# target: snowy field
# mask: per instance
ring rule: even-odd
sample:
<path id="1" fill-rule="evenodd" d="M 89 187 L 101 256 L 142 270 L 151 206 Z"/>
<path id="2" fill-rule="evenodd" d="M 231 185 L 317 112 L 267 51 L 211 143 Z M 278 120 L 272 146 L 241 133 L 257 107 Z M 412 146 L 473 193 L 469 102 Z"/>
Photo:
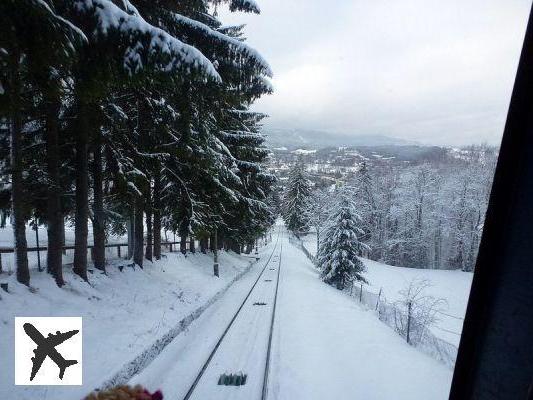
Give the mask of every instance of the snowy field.
<path id="1" fill-rule="evenodd" d="M 121 273 L 116 266 L 108 266 L 108 277 L 95 271 L 89 275 L 90 285 L 86 284 L 65 268 L 66 287 L 58 289 L 50 275 L 33 271 L 31 285 L 35 292 L 17 283 L 14 275 L 0 274 L 0 280 L 9 283 L 10 293 L 0 293 L 0 352 L 2 359 L 0 373 L 0 399 L 32 400 L 36 399 L 69 400 L 80 398 L 120 371 L 122 366 L 130 361 L 177 325 L 182 320 L 229 286 L 235 278 L 247 271 L 251 263 L 250 258 L 220 251 L 220 278 L 212 277 L 212 256 L 200 254 L 184 256 L 179 253 L 171 253 L 161 260 L 152 264 L 147 261 L 144 270 L 127 268 Z M 84 349 L 83 362 L 83 386 L 28 387 L 14 386 L 13 366 L 14 362 L 14 316 L 82 316 Z"/>
<path id="2" fill-rule="evenodd" d="M 17 283 L 13 275 L 1 274 L 0 280 L 9 282 L 10 293 L 0 293 L 0 354 L 4 355 L 3 365 L 14 365 L 14 316 L 84 316 L 83 386 L 14 386 L 13 367 L 0 369 L 0 398 L 68 400 L 79 398 L 127 370 L 125 366 L 145 351 L 150 360 L 129 382 L 145 384 L 151 390 L 162 389 L 166 399 L 182 398 L 231 318 L 265 264 L 268 255 L 274 250 L 273 262 L 281 261 L 278 303 L 272 345 L 271 369 L 268 384 L 269 400 L 312 399 L 391 399 L 407 400 L 446 399 L 453 372 L 446 366 L 405 343 L 403 339 L 376 318 L 375 314 L 321 281 L 315 268 L 299 249 L 290 244 L 285 228 L 279 227 L 284 232 L 277 248 L 274 242 L 260 249 L 262 259 L 249 270 L 250 257 L 221 252 L 221 279 L 212 277 L 212 256 L 200 254 L 185 256 L 172 252 L 159 262 L 146 264 L 144 270 L 127 268 L 119 273 L 116 260 L 109 268 L 108 277 L 95 271 L 89 275 L 90 286 L 81 281 L 66 268 L 67 285 L 59 290 L 46 273 L 32 272 L 32 291 Z M 260 318 L 252 304 L 248 304 L 220 348 L 222 352 L 214 358 L 215 369 L 206 375 L 195 398 L 223 399 L 246 398 L 247 392 L 241 390 L 239 398 L 231 387 L 221 389 L 214 383 L 221 370 L 250 372 L 250 389 L 260 387 L 268 335 L 269 305 L 260 311 L 267 316 Z M 394 274 L 395 267 L 368 262 L 370 280 L 388 283 L 391 293 L 411 276 Z M 270 289 L 275 288 L 265 278 L 275 281 L 276 269 L 269 265 L 249 301 L 265 300 L 272 305 Z M 180 323 L 198 309 L 202 310 L 158 352 L 150 350 L 154 342 L 180 327 Z"/>
<path id="3" fill-rule="evenodd" d="M 367 270 L 366 277 L 369 282 L 368 290 L 377 294 L 382 287 L 383 294 L 388 302 L 394 302 L 402 296 L 398 293 L 407 287 L 412 280 L 427 280 L 431 286 L 426 290 L 426 294 L 439 298 L 445 299 L 447 304 L 444 308 L 443 312 L 438 314 L 438 320 L 431 329 L 436 336 L 454 345 L 458 346 L 471 285 L 473 274 L 461 271 L 406 268 L 392 266 L 369 260 L 364 260 Z M 316 254 L 316 237 L 313 233 L 303 238 L 304 245 L 312 254 Z"/>
<path id="4" fill-rule="evenodd" d="M 11 225 L 8 223 L 5 228 L 0 228 L 0 247 L 4 247 L 13 248 L 13 234 Z M 11 272 L 15 270 L 14 263 L 13 253 L 4 253 L 2 256 L 2 267 L 5 272 Z M 26 227 L 26 238 L 28 247 L 36 247 L 37 243 L 35 230 L 28 224 Z M 68 247 L 74 245 L 74 227 L 67 224 L 65 227 L 65 243 Z M 47 230 L 45 226 L 39 226 L 38 232 L 39 238 L 39 247 L 46 247 L 47 243 Z M 127 243 L 127 236 L 115 236 L 111 235 L 107 237 L 107 243 L 111 244 L 115 243 L 119 243 L 123 244 Z M 37 268 L 37 252 L 28 252 L 28 262 L 31 269 Z M 117 247 L 110 247 L 106 249 L 106 259 L 117 259 Z M 65 251 L 63 258 L 63 264 L 72 263 L 74 251 L 70 249 Z M 91 223 L 89 220 L 88 239 L 88 245 L 93 245 L 92 228 Z M 42 266 L 44 266 L 46 261 L 46 251 L 40 251 L 40 257 Z M 168 234 L 168 241 L 174 242 L 175 237 L 179 242 L 179 237 Z M 124 245 L 121 249 L 121 256 L 125 257 L 127 249 Z M 161 235 L 163 243 L 167 241 L 163 232 Z"/>
<path id="5" fill-rule="evenodd" d="M 405 343 L 403 339 L 376 318 L 374 313 L 363 308 L 342 293 L 321 281 L 315 268 L 302 252 L 286 241 L 284 245 L 281 272 L 279 317 L 276 323 L 275 332 L 272 383 L 270 399 L 289 400 L 293 399 L 318 400 L 328 399 L 403 400 L 432 400 L 447 399 L 453 371 Z"/>
<path id="6" fill-rule="evenodd" d="M 12 229 L 8 219 L 8 223 L 4 228 L 0 228 L 0 247 L 12 247 L 13 243 L 13 234 Z M 35 230 L 30 225 L 26 225 L 26 237 L 28 246 L 36 246 L 36 237 Z M 65 227 L 65 241 L 66 245 L 74 245 L 74 227 L 67 224 Z M 47 240 L 47 227 L 40 225 L 38 231 L 40 246 L 46 246 Z M 127 237 L 113 236 L 112 235 L 107 239 L 111 243 L 116 243 L 120 242 L 123 243 L 127 242 Z M 92 226 L 90 220 L 88 223 L 88 241 L 91 245 L 93 241 L 92 234 Z"/>
<path id="7" fill-rule="evenodd" d="M 273 337 L 267 400 L 322 400 L 326 399 L 347 400 L 355 399 L 376 400 L 438 400 L 447 398 L 453 372 L 442 364 L 405 343 L 403 339 L 376 318 L 374 314 L 335 289 L 321 282 L 314 267 L 301 251 L 290 244 L 286 233 L 281 241 L 283 249 L 275 249 L 281 260 L 279 291 Z M 245 400 L 261 398 L 261 386 L 267 341 L 271 300 L 265 291 L 272 290 L 279 258 L 274 257 L 271 264 L 234 323 L 192 395 L 190 399 L 215 400 Z M 168 346 L 154 362 L 131 381 L 146 385 L 151 390 L 161 388 L 167 399 L 179 399 L 184 397 L 202 366 L 246 292 L 246 282 L 252 283 L 252 274 L 248 274 L 229 290 L 223 298 L 212 306 L 181 335 Z M 216 384 L 218 375 L 223 371 L 249 373 L 247 385 L 241 387 L 221 387 Z M 251 304 L 260 299 L 268 304 L 259 310 Z M 264 278 L 274 279 L 270 284 Z"/>

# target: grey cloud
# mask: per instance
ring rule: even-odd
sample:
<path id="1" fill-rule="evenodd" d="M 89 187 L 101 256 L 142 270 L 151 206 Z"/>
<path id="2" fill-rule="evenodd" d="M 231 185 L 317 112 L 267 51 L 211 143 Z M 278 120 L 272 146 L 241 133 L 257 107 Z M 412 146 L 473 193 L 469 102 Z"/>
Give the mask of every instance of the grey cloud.
<path id="1" fill-rule="evenodd" d="M 429 143 L 458 144 L 486 141 L 492 143 L 500 141 L 531 2 L 523 0 L 339 0 L 262 0 L 262 16 L 224 13 L 223 20 L 228 23 L 248 23 L 246 32 L 250 43 L 264 54 L 273 66 L 275 94 L 261 99 L 255 107 L 271 116 L 266 126 L 326 130 L 351 134 L 382 134 Z"/>

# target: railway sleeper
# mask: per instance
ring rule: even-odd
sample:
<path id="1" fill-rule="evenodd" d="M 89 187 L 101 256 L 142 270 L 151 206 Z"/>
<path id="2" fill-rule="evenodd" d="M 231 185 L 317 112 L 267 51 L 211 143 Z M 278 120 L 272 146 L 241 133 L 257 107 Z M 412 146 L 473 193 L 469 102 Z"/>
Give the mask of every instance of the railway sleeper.
<path id="1" fill-rule="evenodd" d="M 231 374 L 225 373 L 221 375 L 218 381 L 218 385 L 231 386 L 242 386 L 246 384 L 247 376 L 247 375 L 240 372 L 235 374 Z"/>

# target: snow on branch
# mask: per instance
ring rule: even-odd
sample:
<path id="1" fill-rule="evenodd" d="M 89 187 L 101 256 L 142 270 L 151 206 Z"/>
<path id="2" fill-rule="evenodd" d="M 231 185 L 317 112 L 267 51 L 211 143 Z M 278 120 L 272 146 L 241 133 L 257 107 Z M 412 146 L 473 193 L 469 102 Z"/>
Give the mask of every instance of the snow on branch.
<path id="1" fill-rule="evenodd" d="M 184 26 L 190 29 L 196 30 L 208 35 L 219 43 L 229 46 L 230 49 L 236 53 L 254 61 L 259 67 L 264 74 L 270 77 L 272 76 L 272 71 L 270 66 L 266 60 L 262 57 L 260 53 L 240 40 L 231 37 L 225 34 L 213 29 L 207 25 L 200 22 L 176 13 L 173 16 L 176 23 L 182 26 Z"/>
<path id="2" fill-rule="evenodd" d="M 84 33 L 76 26 L 69 21 L 60 16 L 56 14 L 44 0 L 33 0 L 32 2 L 37 6 L 42 7 L 45 11 L 50 16 L 65 26 L 80 37 L 83 41 L 88 41 L 88 39 Z"/>
<path id="3" fill-rule="evenodd" d="M 255 0 L 230 0 L 230 11 L 234 12 L 235 11 L 240 11 L 250 13 L 260 14 L 261 11 L 259 6 L 258 5 Z"/>
<path id="4" fill-rule="evenodd" d="M 111 31 L 116 31 L 122 34 L 124 38 L 132 42 L 125 51 L 124 67 L 131 73 L 135 73 L 142 69 L 142 55 L 150 57 L 161 55 L 169 56 L 169 61 L 160 67 L 163 71 L 168 72 L 185 69 L 188 73 L 192 68 L 198 70 L 214 81 L 221 81 L 220 77 L 212 63 L 196 48 L 180 41 L 163 30 L 152 25 L 145 21 L 138 13 L 130 14 L 120 8 L 111 1 L 107 0 L 76 0 L 74 6 L 76 11 L 85 15 L 94 15 L 97 20 L 94 35 L 110 36 Z M 143 35 L 148 39 L 145 44 L 138 35 Z M 127 9 L 132 10 L 131 3 Z"/>

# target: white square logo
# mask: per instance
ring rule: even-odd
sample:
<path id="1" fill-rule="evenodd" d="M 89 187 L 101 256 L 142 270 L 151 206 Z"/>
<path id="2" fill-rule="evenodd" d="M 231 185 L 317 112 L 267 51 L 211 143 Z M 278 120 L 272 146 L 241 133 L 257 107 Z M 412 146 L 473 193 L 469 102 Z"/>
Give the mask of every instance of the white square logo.
<path id="1" fill-rule="evenodd" d="M 15 385 L 82 385 L 82 317 L 15 317 Z"/>

